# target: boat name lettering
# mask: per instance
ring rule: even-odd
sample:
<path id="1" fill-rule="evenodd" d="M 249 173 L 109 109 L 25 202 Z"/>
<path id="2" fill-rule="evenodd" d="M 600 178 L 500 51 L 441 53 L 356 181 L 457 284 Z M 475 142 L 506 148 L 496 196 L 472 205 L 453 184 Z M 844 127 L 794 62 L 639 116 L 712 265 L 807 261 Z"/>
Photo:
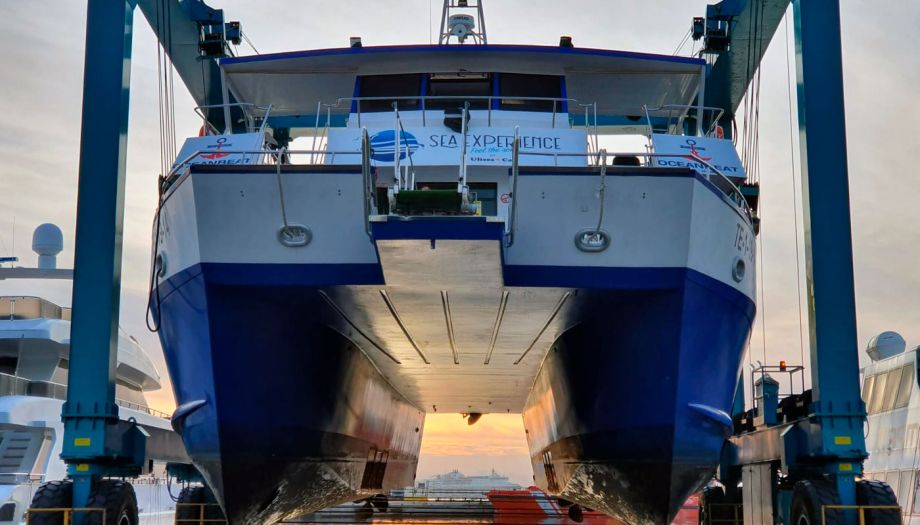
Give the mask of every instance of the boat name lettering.
<path id="1" fill-rule="evenodd" d="M 514 135 L 504 135 L 482 134 L 473 133 L 468 136 L 467 146 L 475 148 L 480 147 L 513 148 Z M 560 137 L 544 136 L 521 136 L 521 149 L 536 149 L 561 151 L 563 148 Z M 462 136 L 457 134 L 432 134 L 429 138 L 429 146 L 441 148 L 458 148 L 461 144 Z"/>
<path id="2" fill-rule="evenodd" d="M 755 246 L 753 237 L 749 231 L 745 227 L 740 224 L 737 224 L 734 245 L 744 258 L 753 264 L 755 252 Z"/>
<path id="3" fill-rule="evenodd" d="M 657 165 L 663 167 L 676 167 L 689 168 L 701 171 L 708 171 L 709 167 L 702 163 L 683 160 L 663 159 L 659 158 L 657 161 Z M 732 174 L 741 173 L 738 167 L 734 166 L 712 165 L 715 169 L 726 174 Z"/>

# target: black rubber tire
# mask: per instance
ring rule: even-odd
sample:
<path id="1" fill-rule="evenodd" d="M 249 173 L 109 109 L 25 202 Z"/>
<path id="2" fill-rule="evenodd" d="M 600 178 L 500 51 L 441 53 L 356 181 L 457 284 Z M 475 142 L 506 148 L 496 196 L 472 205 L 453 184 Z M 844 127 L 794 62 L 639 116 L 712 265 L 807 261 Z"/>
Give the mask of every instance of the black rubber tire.
<path id="1" fill-rule="evenodd" d="M 735 517 L 735 511 L 733 507 L 726 505 L 728 502 L 723 486 L 713 485 L 704 488 L 699 499 L 699 505 L 698 520 L 701 525 L 707 525 L 712 522 L 727 523 L 731 523 Z"/>
<path id="2" fill-rule="evenodd" d="M 138 525 L 139 521 L 137 499 L 132 485 L 126 481 L 105 479 L 95 483 L 87 504 L 87 508 L 105 508 L 104 521 L 102 512 L 88 512 L 83 522 L 87 525 Z"/>
<path id="3" fill-rule="evenodd" d="M 41 484 L 33 496 L 30 508 L 35 509 L 71 508 L 73 500 L 72 495 L 73 489 L 71 480 L 62 480 L 60 481 L 49 481 Z M 30 514 L 29 521 L 31 525 L 63 525 L 64 521 L 64 512 L 38 512 Z"/>
<path id="4" fill-rule="evenodd" d="M 183 488 L 178 499 L 178 503 L 205 504 L 204 509 L 204 519 L 209 520 L 225 520 L 225 516 L 222 510 L 217 504 L 216 499 L 211 491 L 205 486 L 196 485 Z M 188 525 L 197 524 L 201 517 L 201 507 L 197 505 L 184 506 L 177 506 L 176 515 L 176 520 L 188 520 L 179 522 L 179 525 L 188 524 Z M 209 521 L 209 525 L 217 522 Z"/>
<path id="5" fill-rule="evenodd" d="M 582 507 L 578 504 L 574 504 L 568 507 L 568 516 L 570 520 L 576 523 L 582 523 L 584 520 L 584 511 Z"/>
<path id="6" fill-rule="evenodd" d="M 190 504 L 199 504 L 204 503 L 204 487 L 198 486 L 187 486 L 181 490 L 178 498 L 175 516 L 177 520 L 188 520 L 190 521 L 178 521 L 180 525 L 188 524 L 194 523 L 190 520 L 197 520 L 200 518 L 200 508 L 196 505 L 187 505 Z"/>
<path id="7" fill-rule="evenodd" d="M 882 506 L 898 506 L 897 498 L 892 489 L 887 483 L 875 480 L 864 480 L 857 482 L 856 489 L 857 505 Z M 865 509 L 865 521 L 866 525 L 900 525 L 901 521 L 900 510 Z"/>
<path id="8" fill-rule="evenodd" d="M 377 494 L 373 496 L 369 500 L 374 508 L 381 512 L 387 512 L 389 507 L 389 502 L 387 494 Z"/>
<path id="9" fill-rule="evenodd" d="M 803 480 L 797 482 L 794 487 L 791 512 L 793 522 L 789 525 L 822 525 L 822 507 L 826 505 L 839 505 L 840 503 L 836 488 L 833 483 L 821 480 Z M 838 509 L 828 509 L 825 514 L 826 518 L 825 525 L 836 525 L 844 523 L 844 513 Z"/>

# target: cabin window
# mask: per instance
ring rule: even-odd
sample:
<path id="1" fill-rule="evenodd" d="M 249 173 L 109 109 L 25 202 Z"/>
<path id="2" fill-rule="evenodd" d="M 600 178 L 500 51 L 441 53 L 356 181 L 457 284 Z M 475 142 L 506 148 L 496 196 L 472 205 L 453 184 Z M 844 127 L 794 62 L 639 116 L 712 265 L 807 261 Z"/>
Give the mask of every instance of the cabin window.
<path id="1" fill-rule="evenodd" d="M 896 399 L 896 395 L 902 373 L 901 367 L 888 372 L 888 377 L 885 388 L 884 395 L 880 411 L 893 410 Z"/>
<path id="2" fill-rule="evenodd" d="M 920 475 L 917 475 L 914 480 L 914 494 L 913 499 L 912 514 L 920 514 Z M 920 474 L 920 471 L 917 472 Z"/>
<path id="3" fill-rule="evenodd" d="M 0 359 L 0 373 L 11 375 L 15 375 L 16 373 L 18 361 L 18 357 L 14 356 L 2 356 Z"/>
<path id="4" fill-rule="evenodd" d="M 910 508 L 909 503 L 909 499 L 911 495 L 912 479 L 912 471 L 900 471 L 899 490 L 897 494 L 898 501 L 901 505 L 902 511 L 906 511 Z"/>
<path id="5" fill-rule="evenodd" d="M 876 376 L 873 375 L 865 378 L 862 391 L 862 397 L 868 411 L 871 402 Z"/>
<path id="6" fill-rule="evenodd" d="M 481 214 L 484 216 L 497 216 L 497 184 L 491 183 L 469 183 L 470 193 L 475 193 L 475 200 L 481 202 Z"/>
<path id="7" fill-rule="evenodd" d="M 550 75 L 516 74 L 505 74 L 500 75 L 499 80 L 500 110 L 538 111 L 551 112 L 554 108 L 554 102 L 550 100 L 531 100 L 536 98 L 555 99 L 562 99 L 562 77 Z M 556 102 L 556 110 L 562 112 L 563 108 L 561 102 Z"/>
<path id="8" fill-rule="evenodd" d="M 430 97 L 449 97 L 442 99 L 430 99 L 425 102 L 426 109 L 451 110 L 462 108 L 467 101 L 470 109 L 487 109 L 489 105 L 488 97 L 492 96 L 492 75 L 488 73 L 450 73 L 448 74 L 431 74 L 429 80 L 426 95 Z"/>
<path id="9" fill-rule="evenodd" d="M 872 394 L 871 405 L 868 413 L 874 414 L 882 411 L 882 403 L 887 380 L 888 378 L 888 373 L 877 374 L 874 387 Z"/>
<path id="10" fill-rule="evenodd" d="M 899 473 L 896 471 L 890 471 L 886 473 L 885 482 L 890 486 L 895 494 L 899 494 Z"/>
<path id="11" fill-rule="evenodd" d="M 902 408 L 907 406 L 911 396 L 914 377 L 914 372 L 911 365 L 907 365 L 902 368 L 901 380 L 899 385 L 897 397 L 894 408 Z"/>
<path id="12" fill-rule="evenodd" d="M 418 98 L 414 98 L 421 92 L 422 74 L 394 74 L 392 75 L 371 75 L 359 77 L 357 92 L 362 99 L 371 98 L 379 98 L 375 100 L 361 100 L 359 110 L 363 112 L 372 112 L 393 111 L 393 102 L 397 102 L 399 110 L 418 110 Z"/>

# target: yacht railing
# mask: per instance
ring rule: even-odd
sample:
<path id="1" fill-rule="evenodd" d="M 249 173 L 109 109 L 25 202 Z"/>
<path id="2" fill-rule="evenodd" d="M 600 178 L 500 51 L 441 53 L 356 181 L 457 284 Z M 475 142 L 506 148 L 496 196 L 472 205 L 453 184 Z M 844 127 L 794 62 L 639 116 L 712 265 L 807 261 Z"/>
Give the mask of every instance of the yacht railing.
<path id="1" fill-rule="evenodd" d="M 31 296 L 0 296 L 0 321 L 7 320 L 24 320 L 45 319 L 70 320 L 70 308 L 62 307 L 55 304 L 43 298 Z"/>
<path id="2" fill-rule="evenodd" d="M 363 194 L 365 231 L 368 237 L 372 238 L 370 222 L 370 217 L 376 205 L 374 188 L 373 171 L 371 164 L 371 158 L 372 150 L 368 132 L 366 128 L 362 128 L 361 151 L 361 161 L 363 184 Z"/>
<path id="3" fill-rule="evenodd" d="M 476 96 L 419 96 L 414 96 L 347 97 L 340 98 L 333 104 L 326 104 L 326 108 L 348 110 L 350 114 L 354 106 L 358 128 L 362 125 L 362 111 L 361 104 L 369 102 L 383 102 L 390 101 L 398 103 L 399 101 L 418 102 L 418 107 L 410 111 L 421 111 L 423 125 L 427 125 L 427 112 L 432 111 L 443 111 L 443 109 L 432 109 L 428 107 L 430 101 L 448 102 L 453 101 L 460 102 L 456 109 L 462 109 L 464 103 L 479 102 L 485 102 L 486 107 L 481 110 L 486 111 L 488 127 L 492 125 L 492 111 L 519 111 L 517 110 L 497 110 L 493 108 L 495 102 L 510 101 L 533 102 L 552 102 L 552 127 L 555 129 L 559 114 L 564 104 L 570 108 L 584 105 L 576 99 L 560 97 L 535 97 L 482 95 Z M 409 109 L 403 107 L 404 111 Z"/>
<path id="4" fill-rule="evenodd" d="M 235 150 L 227 152 L 232 155 L 257 156 L 256 161 L 248 165 L 273 165 L 279 163 L 277 159 L 279 155 L 283 156 L 282 164 L 295 164 L 290 160 L 295 156 L 305 155 L 303 156 L 325 155 L 329 156 L 329 164 L 334 164 L 336 156 L 362 156 L 361 150 L 297 150 L 263 149 L 259 150 Z M 208 151 L 199 150 L 179 161 L 171 170 L 166 178 L 168 180 L 177 175 L 203 154 L 208 154 Z M 315 164 L 311 161 L 304 164 Z"/>
<path id="5" fill-rule="evenodd" d="M 206 110 L 215 109 L 220 109 L 224 112 L 225 124 L 228 128 L 227 133 L 229 133 L 230 125 L 230 113 L 233 108 L 240 108 L 245 118 L 247 133 L 260 132 L 264 132 L 272 109 L 272 105 L 265 106 L 261 106 L 251 103 L 230 103 L 228 104 L 218 104 L 197 106 L 194 111 L 202 120 L 202 128 L 205 135 L 220 135 L 225 133 L 219 130 L 209 122 Z M 255 115 L 254 112 L 261 112 L 261 115 Z"/>
<path id="6" fill-rule="evenodd" d="M 714 136 L 718 128 L 720 120 L 726 111 L 722 108 L 715 107 L 688 105 L 676 105 L 672 104 L 655 107 L 642 106 L 644 112 L 649 133 L 662 132 L 670 134 L 684 134 L 684 122 L 692 112 L 696 112 L 696 117 L 706 119 L 708 115 L 710 124 L 702 136 Z M 664 130 L 657 128 L 652 123 L 652 113 L 664 113 L 666 124 Z"/>
<path id="7" fill-rule="evenodd" d="M 22 472 L 0 472 L 0 485 L 17 485 L 26 483 L 31 484 L 38 485 L 44 482 L 46 474 L 42 473 Z"/>
<path id="8" fill-rule="evenodd" d="M 67 394 L 67 385 L 48 381 L 35 380 L 11 374 L 0 373 L 0 396 L 28 396 L 62 400 L 66 400 Z M 138 403 L 116 398 L 115 403 L 122 407 L 146 413 L 152 416 L 170 420 L 171 415 L 165 412 L 159 411 Z"/>
<path id="9" fill-rule="evenodd" d="M 670 153 L 636 152 L 608 152 L 602 149 L 598 154 L 590 153 L 557 153 L 535 152 L 519 152 L 518 155 L 538 156 L 555 158 L 564 157 L 584 157 L 588 159 L 588 166 L 597 166 L 618 167 L 607 163 L 608 158 L 626 157 L 645 158 L 647 164 L 636 166 L 622 166 L 622 167 L 645 168 L 652 167 L 651 160 L 657 158 L 676 158 L 687 160 L 689 156 Z M 753 218 L 753 213 L 740 189 L 733 181 L 709 162 L 693 157 L 689 159 L 706 167 L 710 171 L 695 170 L 707 180 L 720 188 L 739 209 L 749 218 Z M 517 168 L 512 167 L 513 178 L 516 179 Z M 592 157 L 596 160 L 591 162 Z M 516 184 L 513 179 L 512 185 Z"/>
<path id="10" fill-rule="evenodd" d="M 281 187 L 280 174 L 281 165 L 290 163 L 293 155 L 310 155 L 312 160 L 318 152 L 329 156 L 333 164 L 337 155 L 359 156 L 363 181 L 365 221 L 365 229 L 370 236 L 369 216 L 374 207 L 373 170 L 371 163 L 372 150 L 367 129 L 362 127 L 361 149 L 357 151 L 265 149 L 261 150 L 233 151 L 233 155 L 254 155 L 259 160 L 274 162 L 258 162 L 257 164 L 274 164 L 278 166 L 279 187 Z M 558 167 L 560 158 L 585 158 L 587 166 L 600 166 L 602 180 L 609 166 L 617 166 L 615 159 L 625 157 L 645 159 L 645 163 L 630 167 L 641 168 L 652 167 L 652 160 L 657 158 L 688 159 L 687 155 L 668 153 L 640 152 L 609 152 L 604 149 L 580 153 L 521 152 L 520 128 L 515 126 L 515 134 L 512 145 L 512 196 L 516 194 L 521 155 L 554 158 L 554 164 Z M 753 221 L 753 213 L 742 192 L 733 181 L 708 161 L 693 157 L 692 161 L 706 168 L 697 172 L 723 191 L 745 216 Z M 391 191 L 394 196 L 401 189 L 414 189 L 414 172 L 410 178 L 408 171 L 403 175 L 400 168 L 401 135 L 404 131 L 398 109 L 394 103 L 394 181 Z M 467 184 L 466 143 L 466 119 L 468 106 L 464 106 L 461 116 L 463 141 L 459 168 L 458 191 L 463 192 Z M 205 152 L 197 151 L 176 165 L 165 180 L 167 184 L 194 159 Z M 509 222 L 509 243 L 513 243 L 515 214 L 517 209 L 514 198 L 512 198 Z M 611 157 L 615 160 L 612 165 L 608 161 Z"/>

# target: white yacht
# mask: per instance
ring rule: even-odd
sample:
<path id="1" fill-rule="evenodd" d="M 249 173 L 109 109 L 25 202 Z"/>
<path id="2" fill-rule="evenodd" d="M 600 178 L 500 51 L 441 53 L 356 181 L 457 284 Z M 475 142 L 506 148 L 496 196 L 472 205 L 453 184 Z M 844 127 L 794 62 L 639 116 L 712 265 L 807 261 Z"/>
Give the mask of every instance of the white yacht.
<path id="1" fill-rule="evenodd" d="M 886 482 L 896 494 L 905 524 L 920 524 L 920 453 L 920 388 L 918 388 L 917 355 L 920 345 L 909 350 L 902 336 L 894 332 L 884 332 L 870 340 L 867 350 L 872 362 L 862 369 L 862 391 L 868 414 L 867 445 L 869 456 L 864 465 L 864 477 Z"/>
<path id="2" fill-rule="evenodd" d="M 7 278 L 33 277 L 37 291 L 42 289 L 41 279 L 68 279 L 72 271 L 56 269 L 53 258 L 60 250 L 61 232 L 55 225 L 45 224 L 36 229 L 33 246 L 39 254 L 39 268 L 0 268 L 0 524 L 24 523 L 35 492 L 45 480 L 60 480 L 66 478 L 66 465 L 60 458 L 64 429 L 61 420 L 62 406 L 66 398 L 69 361 L 71 310 L 37 296 L 8 295 L 4 286 Z M 118 341 L 116 398 L 122 419 L 133 418 L 146 428 L 171 432 L 168 414 L 149 408 L 145 393 L 161 388 L 160 374 L 150 358 L 134 338 L 120 330 Z M 167 481 L 165 464 L 151 463 L 146 474 L 134 482 L 141 525 L 164 525 L 173 523 L 175 507 Z"/>

